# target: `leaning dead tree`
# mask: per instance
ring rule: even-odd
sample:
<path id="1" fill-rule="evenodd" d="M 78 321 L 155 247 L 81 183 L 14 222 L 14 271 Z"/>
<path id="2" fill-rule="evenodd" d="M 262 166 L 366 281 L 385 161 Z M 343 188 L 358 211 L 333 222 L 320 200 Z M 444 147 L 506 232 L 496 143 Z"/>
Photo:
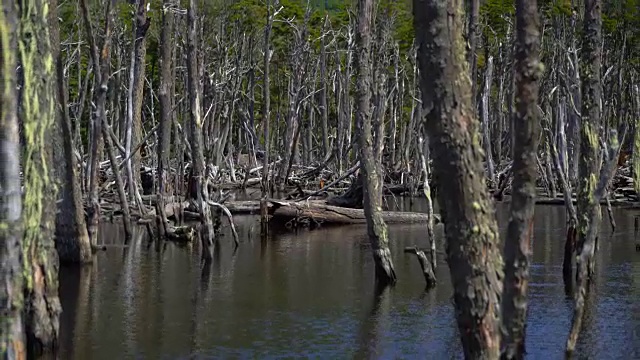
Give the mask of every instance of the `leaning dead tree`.
<path id="1" fill-rule="evenodd" d="M 537 108 L 539 87 L 539 82 L 543 75 L 544 67 L 539 58 L 540 36 L 537 0 L 517 0 L 516 4 L 515 95 L 515 116 L 513 124 L 514 139 L 513 150 L 513 178 L 510 217 L 504 251 L 505 263 L 504 293 L 502 301 L 502 317 L 504 336 L 502 343 L 504 350 L 504 357 L 510 359 L 522 359 L 525 354 L 525 332 L 530 259 L 533 239 L 533 221 L 536 191 L 537 169 L 536 165 L 538 141 L 540 133 L 540 116 Z"/>
<path id="2" fill-rule="evenodd" d="M 357 74 L 356 91 L 356 124 L 359 141 L 359 154 L 364 185 L 364 195 L 363 204 L 365 215 L 367 219 L 367 231 L 372 248 L 375 265 L 376 280 L 382 284 L 392 284 L 397 280 L 390 251 L 386 225 L 381 215 L 382 203 L 382 178 L 378 168 L 378 161 L 375 156 L 373 144 L 371 102 L 372 76 L 371 45 L 371 26 L 374 7 L 373 0 L 358 0 L 358 23 L 356 35 L 357 48 L 355 61 Z"/>
<path id="3" fill-rule="evenodd" d="M 471 84 L 465 59 L 465 47 L 462 34 L 464 13 L 462 0 L 439 1 L 435 0 L 413 0 L 413 7 L 423 108 L 426 114 L 426 128 L 432 145 L 435 177 L 447 181 L 437 181 L 439 187 L 438 198 L 445 228 L 448 262 L 453 283 L 457 323 L 460 331 L 465 357 L 498 359 L 500 352 L 500 295 L 502 291 L 500 268 L 502 262 L 498 247 L 498 234 L 493 205 L 489 197 L 482 163 L 483 153 L 478 136 L 478 122 L 471 105 Z"/>

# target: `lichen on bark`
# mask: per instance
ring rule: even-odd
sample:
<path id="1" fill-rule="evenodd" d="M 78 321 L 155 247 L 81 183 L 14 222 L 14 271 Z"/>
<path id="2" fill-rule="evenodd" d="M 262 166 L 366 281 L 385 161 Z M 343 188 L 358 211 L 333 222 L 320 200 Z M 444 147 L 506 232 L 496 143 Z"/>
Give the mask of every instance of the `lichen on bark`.
<path id="1" fill-rule="evenodd" d="M 448 180 L 439 182 L 438 199 L 445 226 L 446 248 L 448 263 L 454 287 L 454 298 L 457 321 L 465 357 L 494 359 L 500 356 L 500 301 L 502 290 L 502 261 L 498 246 L 498 232 L 493 206 L 489 196 L 483 166 L 483 153 L 478 130 L 479 125 L 471 106 L 471 83 L 466 59 L 463 37 L 463 0 L 414 0 L 413 7 L 423 107 L 426 114 L 426 127 L 433 152 L 434 177 Z"/>
<path id="2" fill-rule="evenodd" d="M 59 316 L 61 309 L 58 297 L 58 259 L 53 240 L 55 211 L 55 187 L 52 174 L 52 150 L 47 135 L 55 121 L 54 92 L 54 67 L 48 26 L 49 4 L 46 0 L 22 1 L 19 6 L 20 24 L 18 34 L 18 45 L 19 61 L 22 68 L 21 108 L 19 114 L 24 128 L 25 142 L 23 165 L 25 187 L 23 212 L 24 234 L 22 245 L 24 255 L 23 260 L 24 291 L 26 308 L 25 315 L 25 328 L 29 353 L 34 357 L 44 351 L 53 350 L 57 345 Z"/>

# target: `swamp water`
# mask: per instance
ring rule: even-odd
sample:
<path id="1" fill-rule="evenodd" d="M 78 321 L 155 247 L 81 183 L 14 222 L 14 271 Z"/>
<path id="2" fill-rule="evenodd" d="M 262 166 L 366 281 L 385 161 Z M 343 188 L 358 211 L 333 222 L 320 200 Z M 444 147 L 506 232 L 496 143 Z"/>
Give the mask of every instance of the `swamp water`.
<path id="1" fill-rule="evenodd" d="M 94 266 L 83 270 L 60 269 L 60 295 L 64 311 L 61 318 L 61 359 L 286 358 L 407 358 L 438 359 L 461 358 L 461 347 L 452 306 L 452 289 L 445 260 L 441 226 L 435 227 L 438 238 L 438 286 L 428 293 L 424 292 L 424 281 L 415 255 L 402 253 L 405 246 L 428 246 L 424 225 L 389 226 L 393 257 L 399 281 L 395 287 L 376 296 L 374 287 L 373 264 L 364 226 L 351 226 L 277 235 L 261 243 L 259 218 L 251 216 L 236 216 L 235 221 L 242 242 L 235 253 L 229 233 L 220 240 L 210 269 L 202 269 L 198 249 L 167 244 L 159 251 L 147 241 L 144 229 L 138 229 L 130 248 L 122 247 L 122 230 L 114 224 L 104 224 L 100 231 L 104 243 L 113 245 L 98 254 Z M 640 243 L 640 235 L 634 235 L 634 211 L 614 210 L 618 228 L 613 237 L 605 214 L 598 255 L 594 289 L 588 299 L 588 309 L 577 350 L 578 358 L 609 359 L 640 359 L 640 253 L 635 253 L 635 243 Z M 529 359 L 562 359 L 574 304 L 565 294 L 561 268 L 565 230 L 564 208 L 559 206 L 536 206 L 526 345 Z M 503 205 L 497 211 L 503 234 L 508 217 L 507 206 Z M 425 203 L 399 204 L 406 210 L 420 211 Z"/>

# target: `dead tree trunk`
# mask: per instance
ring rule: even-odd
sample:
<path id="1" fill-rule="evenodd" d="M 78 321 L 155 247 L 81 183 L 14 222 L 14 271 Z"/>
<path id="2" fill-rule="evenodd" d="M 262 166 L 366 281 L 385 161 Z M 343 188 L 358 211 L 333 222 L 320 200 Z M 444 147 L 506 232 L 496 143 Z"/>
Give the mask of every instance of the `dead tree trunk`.
<path id="1" fill-rule="evenodd" d="M 91 22 L 87 0 L 81 0 L 80 4 L 87 34 L 92 61 L 96 70 L 94 71 L 95 83 L 96 88 L 94 92 L 95 104 L 95 109 L 92 113 L 91 120 L 91 130 L 92 134 L 91 143 L 91 149 L 89 159 L 89 187 L 88 232 L 92 245 L 97 245 L 97 235 L 100 213 L 100 208 L 98 188 L 98 184 L 99 162 L 102 156 L 102 125 L 106 116 L 105 106 L 108 87 L 109 75 L 110 77 L 111 32 L 114 14 L 115 0 L 106 1 L 104 39 L 101 50 L 96 43 L 93 27 Z"/>
<path id="2" fill-rule="evenodd" d="M 327 81 L 327 65 L 326 42 L 326 38 L 328 35 L 327 28 L 329 24 L 329 16 L 327 15 L 324 22 L 321 35 L 320 56 L 320 82 L 319 103 L 321 119 L 322 133 L 323 157 L 324 159 L 330 151 L 329 144 L 328 116 L 327 91 L 328 82 Z"/>
<path id="3" fill-rule="evenodd" d="M 597 188 L 602 179 L 598 179 L 598 170 L 600 156 L 599 143 L 601 120 L 601 111 L 600 106 L 602 87 L 601 83 L 602 25 L 602 0 L 584 0 L 584 24 L 581 61 L 583 79 L 582 86 L 582 114 L 579 170 L 579 185 L 577 191 L 578 238 L 577 249 L 577 267 L 576 278 L 578 286 L 572 330 L 567 343 L 567 353 L 572 353 L 576 343 L 583 313 L 584 301 L 590 270 L 593 266 L 596 239 L 598 232 L 601 216 L 599 203 L 600 199 L 596 197 Z"/>
<path id="4" fill-rule="evenodd" d="M 158 218 L 158 231 L 161 239 L 167 234 L 167 216 L 165 212 L 164 202 L 164 198 L 167 194 L 166 189 L 168 182 L 167 173 L 169 165 L 171 132 L 173 115 L 173 104 L 171 96 L 173 87 L 172 65 L 173 49 L 172 36 L 174 25 L 174 16 L 173 12 L 177 10 L 177 5 L 176 0 L 163 0 L 163 11 L 160 50 L 160 87 L 159 91 L 160 111 L 159 143 L 157 147 L 158 166 L 157 171 L 158 181 L 156 211 Z"/>
<path id="5" fill-rule="evenodd" d="M 357 50 L 356 55 L 357 84 L 356 89 L 357 102 L 356 121 L 358 133 L 360 158 L 363 172 L 364 188 L 364 211 L 367 218 L 367 231 L 372 248 L 375 265 L 376 280 L 381 284 L 392 284 L 397 280 L 389 248 L 387 229 L 381 214 L 382 204 L 381 180 L 376 158 L 373 147 L 372 124 L 372 117 L 370 105 L 372 84 L 371 37 L 371 26 L 373 14 L 373 0 L 358 0 L 358 25 L 356 35 Z"/>
<path id="6" fill-rule="evenodd" d="M 471 102 L 475 113 L 475 100 L 477 77 L 476 71 L 477 67 L 477 55 L 476 53 L 478 41 L 478 28 L 480 5 L 480 0 L 468 0 L 469 4 L 468 36 L 467 37 L 468 45 L 467 54 L 467 60 L 470 66 L 470 74 L 472 86 L 471 92 L 472 96 Z"/>
<path id="7" fill-rule="evenodd" d="M 525 354 L 524 340 L 527 309 L 527 296 L 529 276 L 529 264 L 533 234 L 533 219 L 535 203 L 537 168 L 536 156 L 540 131 L 540 123 L 537 106 L 539 87 L 539 80 L 543 77 L 544 68 L 539 59 L 540 36 L 537 0 L 517 0 L 516 5 L 516 49 L 515 58 L 516 62 L 515 83 L 516 87 L 515 106 L 516 112 L 513 127 L 514 134 L 513 155 L 513 175 L 511 213 L 505 245 L 505 266 L 504 297 L 502 301 L 502 312 L 504 335 L 503 342 L 504 354 L 507 359 L 523 359 Z"/>
<path id="8" fill-rule="evenodd" d="M 600 77 L 601 63 L 601 28 L 602 24 L 601 9 L 601 0 L 585 0 L 584 34 L 582 48 L 582 72 L 583 76 L 582 89 L 582 116 L 579 178 L 580 184 L 577 190 L 578 194 L 578 240 L 577 253 L 581 254 L 586 243 L 595 241 L 595 238 L 588 240 L 587 235 L 591 226 L 597 227 L 599 224 L 592 224 L 590 214 L 595 211 L 599 212 L 599 207 L 594 197 L 597 181 L 597 175 L 600 156 L 599 143 L 601 120 L 601 111 L 600 107 L 601 95 L 601 81 Z M 591 264 L 578 264 L 578 267 L 585 266 L 589 268 Z M 590 251 L 594 250 L 593 246 L 589 246 Z M 578 276 L 582 272 L 578 270 Z"/>
<path id="9" fill-rule="evenodd" d="M 495 169 L 492 151 L 491 127 L 489 123 L 489 115 L 490 111 L 489 107 L 493 72 L 493 57 L 489 56 L 487 60 L 484 81 L 484 85 L 482 95 L 481 109 L 483 141 L 483 145 L 487 170 L 487 174 L 491 184 L 495 184 Z"/>
<path id="10" fill-rule="evenodd" d="M 203 147 L 202 122 L 200 102 L 200 91 L 198 71 L 198 40 L 197 36 L 198 28 L 196 0 L 190 0 L 187 15 L 188 20 L 187 49 L 187 58 L 188 86 L 190 106 L 190 119 L 192 162 L 193 178 L 195 182 L 197 194 L 197 203 L 201 221 L 202 228 L 200 233 L 202 243 L 203 259 L 209 262 L 212 258 L 213 240 L 215 235 L 212 222 L 211 213 L 208 203 L 208 191 L 206 183 L 207 174 Z"/>
<path id="11" fill-rule="evenodd" d="M 23 272 L 21 243 L 23 235 L 21 216 L 22 207 L 20 173 L 20 143 L 17 113 L 16 75 L 17 61 L 15 54 L 17 47 L 16 37 L 18 22 L 15 2 L 11 0 L 2 0 L 0 4 L 0 61 L 0 76 L 3 80 L 0 84 L 0 280 L 0 307 L 2 314 L 0 321 L 0 358 L 5 359 L 24 358 L 26 345 L 23 327 L 22 311 L 24 306 L 22 299 Z"/>
<path id="12" fill-rule="evenodd" d="M 413 7 L 420 72 L 423 107 L 426 112 L 426 125 L 434 155 L 434 173 L 437 179 L 448 179 L 438 182 L 438 197 L 445 226 L 448 262 L 453 283 L 457 322 L 464 351 L 465 358 L 498 358 L 500 351 L 500 332 L 499 311 L 502 286 L 500 279 L 501 256 L 498 250 L 498 233 L 493 206 L 488 193 L 483 168 L 481 146 L 478 137 L 479 125 L 471 105 L 470 82 L 463 38 L 463 0 L 413 0 Z"/>
<path id="13" fill-rule="evenodd" d="M 124 243 L 127 244 L 133 236 L 133 230 L 131 224 L 129 204 L 126 195 L 124 188 L 124 183 L 121 176 L 112 140 L 109 133 L 110 129 L 105 117 L 105 119 L 103 119 L 102 130 L 105 143 L 117 190 L 120 202 L 123 219 L 122 220 L 125 234 Z"/>
<path id="14" fill-rule="evenodd" d="M 57 251 L 61 262 L 80 263 L 87 263 L 92 261 L 91 245 L 85 222 L 79 174 L 77 172 L 77 161 L 74 150 L 73 139 L 73 133 L 67 101 L 67 93 L 63 62 L 60 50 L 59 27 L 57 11 L 57 0 L 51 0 L 50 5 L 50 30 L 53 56 L 56 63 L 56 90 L 55 95 L 57 107 L 56 120 L 54 127 L 54 140 L 51 145 L 55 147 L 54 156 L 54 162 L 60 166 L 53 166 L 56 173 L 56 180 L 61 190 L 57 207 L 55 241 Z"/>
<path id="15" fill-rule="evenodd" d="M 55 222 L 55 185 L 53 181 L 53 150 L 51 141 L 47 141 L 46 137 L 56 120 L 55 87 L 55 72 L 49 28 L 48 0 L 32 0 L 21 2 L 18 6 L 20 16 L 19 39 L 18 47 L 20 51 L 19 61 L 22 68 L 21 108 L 19 112 L 25 130 L 25 154 L 23 162 L 25 188 L 23 214 L 25 229 L 22 245 L 24 257 L 24 301 L 25 305 L 24 322 L 28 357 L 37 357 L 42 353 L 55 351 L 58 345 L 59 327 L 59 316 L 62 311 L 58 296 L 58 256 L 55 250 L 54 240 Z"/>
<path id="16" fill-rule="evenodd" d="M 133 34 L 134 38 L 132 44 L 134 48 L 133 66 L 132 100 L 133 110 L 132 108 L 133 122 L 132 143 L 138 145 L 143 138 L 142 133 L 142 103 L 144 98 L 146 43 L 146 37 L 147 31 L 150 25 L 150 18 L 147 17 L 147 1 L 136 0 L 136 11 L 134 17 L 134 29 Z M 133 180 L 135 184 L 140 184 L 141 151 L 134 153 L 131 160 L 131 164 L 133 172 Z M 133 194 L 133 187 L 128 190 Z"/>
<path id="17" fill-rule="evenodd" d="M 262 198 L 266 198 L 269 188 L 269 168 L 270 146 L 269 135 L 270 137 L 270 63 L 272 52 L 270 45 L 270 38 L 273 21 L 276 12 L 271 7 L 272 0 L 267 0 L 267 21 L 264 32 L 264 46 L 263 51 L 264 55 L 263 62 L 263 99 L 262 122 L 264 137 L 264 148 L 262 182 L 261 186 L 262 192 Z"/>

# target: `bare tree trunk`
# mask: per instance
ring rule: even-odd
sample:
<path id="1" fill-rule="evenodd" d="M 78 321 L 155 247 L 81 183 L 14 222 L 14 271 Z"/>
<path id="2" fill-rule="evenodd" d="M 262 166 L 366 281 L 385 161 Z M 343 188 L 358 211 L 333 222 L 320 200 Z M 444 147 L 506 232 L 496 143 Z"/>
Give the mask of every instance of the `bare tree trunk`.
<path id="1" fill-rule="evenodd" d="M 51 0 L 49 20 L 53 56 L 56 63 L 56 91 L 54 95 L 56 100 L 57 110 L 56 122 L 54 126 L 54 136 L 56 140 L 51 143 L 56 148 L 53 155 L 55 164 L 56 180 L 61 189 L 56 218 L 56 248 L 61 262 L 82 263 L 87 263 L 92 261 L 91 245 L 84 216 L 84 209 L 82 205 L 82 195 L 79 175 L 77 171 L 77 161 L 74 150 L 73 139 L 73 133 L 67 99 L 67 92 L 60 46 L 57 6 L 57 0 Z"/>
<path id="2" fill-rule="evenodd" d="M 493 70 L 493 57 L 489 56 L 487 60 L 485 73 L 481 107 L 482 111 L 481 113 L 482 119 L 483 145 L 488 177 L 491 183 L 495 185 L 495 176 L 494 165 L 491 142 L 492 142 L 491 135 L 491 128 L 489 122 L 489 102 L 490 104 L 489 98 L 491 94 L 491 90 Z"/>
<path id="3" fill-rule="evenodd" d="M 200 103 L 200 92 L 197 54 L 198 48 L 198 41 L 197 34 L 198 28 L 196 0 L 190 0 L 187 14 L 188 20 L 188 30 L 187 63 L 190 110 L 191 146 L 192 154 L 193 178 L 196 182 L 196 186 L 198 207 L 200 214 L 202 229 L 201 235 L 203 259 L 209 262 L 212 258 L 213 240 L 215 235 L 212 222 L 211 213 L 208 203 L 208 191 L 206 178 L 208 177 L 203 148 L 202 123 Z"/>
<path id="4" fill-rule="evenodd" d="M 358 26 L 356 34 L 357 49 L 356 54 L 357 86 L 356 85 L 357 101 L 356 121 L 358 133 L 360 158 L 363 172 L 364 188 L 364 210 L 367 221 L 367 230 L 372 248 L 377 282 L 381 284 L 392 284 L 397 280 L 389 248 L 387 229 L 381 214 L 382 207 L 381 186 L 380 175 L 373 146 L 371 110 L 370 105 L 372 84 L 371 71 L 372 64 L 371 59 L 371 27 L 373 12 L 373 0 L 358 0 Z"/>
<path id="5" fill-rule="evenodd" d="M 328 36 L 327 28 L 329 21 L 329 16 L 327 15 L 324 22 L 321 35 L 320 56 L 320 82 L 319 103 L 321 119 L 322 133 L 323 157 L 326 157 L 330 150 L 329 145 L 328 123 L 327 84 L 327 66 L 326 43 L 326 36 Z"/>
<path id="6" fill-rule="evenodd" d="M 467 61 L 470 67 L 470 74 L 472 87 L 471 91 L 472 97 L 471 102 L 475 113 L 475 101 L 477 81 L 477 56 L 476 52 L 478 43 L 478 28 L 480 4 L 480 0 L 467 0 L 470 4 L 468 26 L 468 37 Z"/>
<path id="7" fill-rule="evenodd" d="M 21 213 L 22 209 L 20 173 L 20 142 L 17 112 L 16 76 L 17 60 L 15 55 L 17 47 L 16 36 L 18 25 L 15 2 L 11 0 L 2 0 L 0 4 L 0 76 L 3 80 L 0 84 L 0 280 L 0 311 L 3 315 L 0 319 L 0 358 L 5 359 L 26 358 L 26 342 L 23 327 L 22 311 L 24 307 L 22 294 L 23 278 L 22 250 L 21 245 L 23 233 Z"/>
<path id="8" fill-rule="evenodd" d="M 168 182 L 167 173 L 169 166 L 171 131 L 172 127 L 173 115 L 172 89 L 174 88 L 172 72 L 172 65 L 173 49 L 172 36 L 174 25 L 174 17 L 173 12 L 177 10 L 177 5 L 176 0 L 163 0 L 163 11 L 160 50 L 160 87 L 159 91 L 160 111 L 159 143 L 157 148 L 158 164 L 158 182 L 156 208 L 156 213 L 159 217 L 158 231 L 161 239 L 167 234 L 167 217 L 164 206 L 164 197 L 167 196 L 166 189 Z"/>
<path id="9" fill-rule="evenodd" d="M 87 34 L 92 61 L 94 65 L 95 87 L 94 97 L 96 106 L 91 118 L 92 141 L 89 162 L 90 169 L 89 174 L 89 190 L 88 231 L 92 245 L 97 245 L 98 228 L 100 213 L 100 208 L 98 188 L 98 184 L 99 162 L 102 156 L 102 125 L 106 116 L 105 106 L 110 73 L 111 43 L 111 33 L 114 14 L 115 0 L 110 0 L 106 1 L 104 39 L 103 44 L 100 50 L 96 43 L 95 36 L 90 18 L 87 0 L 80 0 L 80 4 Z"/>
<path id="10" fill-rule="evenodd" d="M 427 229 L 430 245 L 430 250 L 431 262 L 434 272 L 437 265 L 436 254 L 436 245 L 434 233 L 434 218 L 433 203 L 431 195 L 431 190 L 429 176 L 430 176 L 429 155 L 429 148 L 428 139 L 424 131 L 424 127 L 421 127 L 420 135 L 418 138 L 418 150 L 420 155 L 423 177 L 424 177 L 423 184 L 423 190 L 427 203 L 427 210 L 428 218 Z"/>
<path id="11" fill-rule="evenodd" d="M 147 17 L 147 2 L 142 0 L 136 0 L 136 12 L 134 16 L 134 21 L 135 25 L 133 33 L 134 38 L 133 40 L 134 56 L 132 65 L 133 77 L 132 89 L 133 121 L 132 143 L 138 145 L 142 138 L 142 103 L 144 98 L 146 43 L 146 37 L 147 31 L 150 25 L 150 18 Z M 133 172 L 133 180 L 135 184 L 140 184 L 141 150 L 132 155 L 131 164 Z M 134 195 L 133 187 L 128 190 Z"/>
<path id="12" fill-rule="evenodd" d="M 445 227 L 448 262 L 454 288 L 454 299 L 457 321 L 464 352 L 466 358 L 498 359 L 500 351 L 500 297 L 502 290 L 500 275 L 501 258 L 498 248 L 498 230 L 483 171 L 481 146 L 477 138 L 479 125 L 472 109 L 468 65 L 464 57 L 465 50 L 463 38 L 463 0 L 413 0 L 413 7 L 420 71 L 423 106 L 427 114 L 426 127 L 433 152 L 434 172 L 437 179 L 447 179 L 447 181 L 437 181 L 439 189 L 438 196 Z"/>
<path id="13" fill-rule="evenodd" d="M 540 128 L 538 107 L 539 80 L 543 77 L 544 67 L 539 58 L 540 36 L 537 0 L 516 0 L 516 70 L 515 74 L 516 96 L 514 127 L 513 176 L 511 207 L 511 213 L 505 243 L 505 267 L 504 296 L 502 302 L 502 314 L 504 334 L 503 342 L 504 356 L 509 359 L 523 359 L 525 354 L 525 332 L 527 309 L 527 298 L 529 275 L 529 264 L 531 253 L 531 243 L 533 239 L 533 220 L 535 204 L 537 169 L 536 158 Z"/>
<path id="14" fill-rule="evenodd" d="M 582 116 L 580 149 L 578 198 L 577 209 L 578 220 L 577 267 L 576 277 L 578 285 L 572 329 L 567 342 L 567 353 L 572 353 L 575 347 L 583 314 L 584 301 L 590 270 L 593 266 L 596 239 L 598 232 L 601 214 L 597 190 L 603 179 L 598 179 L 598 167 L 600 162 L 599 143 L 601 120 L 601 110 L 600 106 L 602 86 L 600 73 L 601 69 L 602 39 L 601 31 L 602 27 L 602 0 L 584 0 L 584 24 L 581 62 L 583 79 L 582 86 Z"/>
<path id="15" fill-rule="evenodd" d="M 267 23 L 265 26 L 264 35 L 263 82 L 263 99 L 262 122 L 264 135 L 264 142 L 265 146 L 263 160 L 263 164 L 262 183 L 261 187 L 262 191 L 262 199 L 266 198 L 269 188 L 269 175 L 270 139 L 269 141 L 270 131 L 270 62 L 271 58 L 270 37 L 274 15 L 274 9 L 271 8 L 272 0 L 267 0 Z"/>
<path id="16" fill-rule="evenodd" d="M 23 262 L 25 266 L 23 273 L 25 277 L 24 288 L 25 313 L 24 323 L 27 342 L 27 354 L 31 357 L 36 357 L 45 352 L 55 351 L 58 345 L 60 305 L 58 294 L 58 256 L 55 250 L 54 238 L 55 224 L 55 185 L 53 181 L 53 155 L 52 142 L 45 139 L 56 120 L 55 93 L 55 72 L 49 28 L 48 0 L 32 0 L 21 2 L 18 7 L 21 18 L 19 32 L 20 64 L 22 68 L 21 108 L 19 114 L 24 125 L 25 137 L 25 154 L 23 161 L 25 187 L 23 214 L 25 229 L 22 245 L 24 257 Z"/>
<path id="17" fill-rule="evenodd" d="M 580 186 L 578 186 L 578 254 L 582 253 L 585 243 L 595 241 L 595 237 L 588 240 L 587 235 L 591 226 L 597 227 L 599 224 L 592 224 L 590 213 L 599 211 L 599 204 L 595 201 L 594 194 L 597 183 L 598 166 L 600 157 L 599 150 L 599 134 L 601 123 L 601 81 L 600 77 L 601 63 L 601 28 L 602 24 L 601 9 L 601 0 L 585 0 L 584 34 L 582 48 L 583 79 L 582 86 L 582 121 L 579 174 Z M 591 266 L 588 264 L 578 264 L 580 266 Z M 591 245 L 589 248 L 592 252 L 594 249 Z M 589 257 L 593 256 L 593 252 Z"/>
<path id="18" fill-rule="evenodd" d="M 109 125 L 104 117 L 103 122 L 102 130 L 105 143 L 117 190 L 120 202 L 123 219 L 122 218 L 125 236 L 124 241 L 125 245 L 132 239 L 133 231 L 131 224 L 129 205 L 124 188 L 124 183 L 121 176 L 114 148 L 113 147 L 113 142 L 109 134 Z"/>
<path id="19" fill-rule="evenodd" d="M 575 35 L 576 33 L 578 12 L 574 11 L 571 18 L 571 28 L 572 36 L 569 55 L 569 59 L 571 80 L 570 87 L 568 91 L 569 102 L 574 105 L 568 110 L 568 142 L 567 147 L 569 160 L 568 165 L 569 180 L 572 186 L 578 185 L 578 172 L 580 153 L 580 117 L 576 110 L 581 108 L 582 101 L 581 98 L 581 91 L 580 87 L 581 83 L 579 62 L 578 57 L 578 46 Z"/>

